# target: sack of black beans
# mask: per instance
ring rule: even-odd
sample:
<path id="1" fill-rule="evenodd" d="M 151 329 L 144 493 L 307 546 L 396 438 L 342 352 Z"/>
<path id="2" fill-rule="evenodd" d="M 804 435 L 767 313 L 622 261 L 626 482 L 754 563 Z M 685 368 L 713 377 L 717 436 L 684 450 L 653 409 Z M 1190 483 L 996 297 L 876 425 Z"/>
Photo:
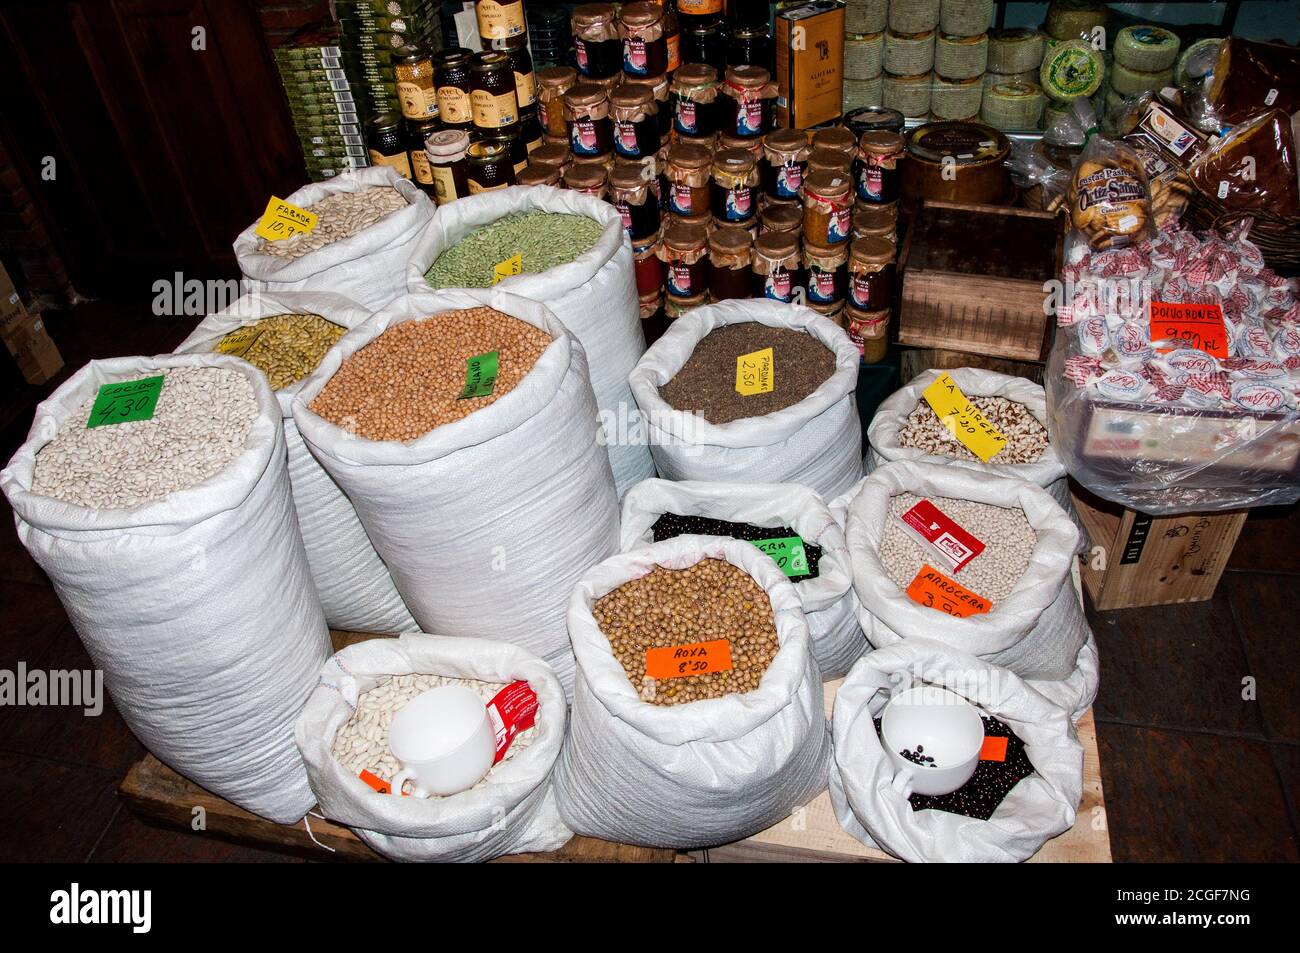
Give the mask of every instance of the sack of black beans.
<path id="1" fill-rule="evenodd" d="M 856 839 L 910 862 L 1018 862 L 1029 858 L 1048 840 L 1073 827 L 1082 794 L 1083 751 L 1067 711 L 1048 700 L 1015 674 L 933 640 L 916 637 L 866 655 L 855 665 L 837 692 L 833 711 L 834 761 L 830 783 L 832 802 L 841 827 Z M 927 795 L 908 792 L 906 773 L 898 771 L 883 744 L 878 721 L 891 698 L 920 685 L 937 686 L 962 697 L 978 709 L 985 724 L 985 740 L 1007 738 L 984 751 L 969 782 L 948 795 Z"/>
<path id="2" fill-rule="evenodd" d="M 279 823 L 297 822 L 314 802 L 293 737 L 293 724 L 330 652 L 329 635 L 295 520 L 280 408 L 263 375 L 238 358 L 213 354 L 114 358 L 85 365 L 38 407 L 31 432 L 0 477 L 0 486 L 16 513 L 19 539 L 48 576 L 125 722 L 150 752 L 181 774 L 228 801 Z"/>
<path id="3" fill-rule="evenodd" d="M 716 845 L 747 837 L 780 822 L 827 787 L 831 746 L 820 677 L 797 592 L 772 559 L 747 542 L 715 536 L 682 536 L 613 556 L 589 570 L 573 592 L 568 625 L 579 667 L 570 730 L 555 778 L 562 817 L 578 833 L 631 844 L 676 848 Z M 663 622 L 649 621 L 667 615 L 678 635 L 663 646 Z"/>
<path id="4" fill-rule="evenodd" d="M 726 482 L 800 483 L 829 499 L 851 488 L 862 476 L 861 435 L 855 393 L 861 355 L 844 330 L 829 319 L 805 307 L 764 299 L 731 300 L 698 308 L 673 321 L 664 335 L 646 352 L 631 375 L 632 390 L 648 427 L 652 452 L 661 476 L 669 479 Z M 742 390 L 739 374 L 756 375 Z"/>
<path id="5" fill-rule="evenodd" d="M 628 386 L 628 375 L 646 348 L 638 304 L 633 257 L 620 214 L 611 204 L 578 192 L 537 185 L 480 194 L 442 207 L 416 242 L 408 271 L 408 288 L 413 294 L 441 288 L 498 286 L 503 291 L 544 303 L 585 349 L 605 444 L 620 497 L 632 484 L 654 475 L 655 471 L 639 413 Z"/>
<path id="6" fill-rule="evenodd" d="M 267 373 L 282 413 L 294 503 L 313 578 L 330 627 L 356 632 L 397 633 L 418 628 L 395 588 L 390 573 L 374 549 L 349 500 L 306 448 L 292 418 L 292 400 L 329 348 L 347 331 L 360 326 L 372 313 L 344 296 L 321 292 L 256 292 L 243 296 L 227 309 L 205 317 L 175 353 L 229 353 L 247 360 Z"/>
<path id="7" fill-rule="evenodd" d="M 573 676 L 573 657 L 564 623 L 569 595 L 583 571 L 618 549 L 618 504 L 608 460 L 599 442 L 594 399 L 582 347 L 542 303 L 490 289 L 425 293 L 403 297 L 339 340 L 295 396 L 292 414 L 307 446 L 347 495 L 412 614 L 423 631 L 474 635 L 515 643 L 551 664 L 569 691 Z"/>
<path id="8" fill-rule="evenodd" d="M 624 552 L 682 534 L 731 535 L 754 542 L 773 557 L 794 586 L 806 619 L 813 650 L 823 681 L 842 677 L 868 647 L 859 622 L 857 601 L 852 586 L 852 570 L 842 528 L 824 502 L 809 488 L 793 484 L 735 484 L 651 479 L 637 484 L 622 498 L 621 547 Z"/>
<path id="9" fill-rule="evenodd" d="M 435 205 L 415 184 L 385 165 L 347 172 L 303 187 L 283 198 L 288 204 L 318 215 L 312 232 L 269 241 L 256 233 L 261 219 L 251 224 L 236 238 L 233 247 L 247 290 L 274 291 L 327 291 L 342 294 L 371 309 L 379 309 L 406 291 L 406 270 L 417 238 L 434 214 Z"/>
<path id="10" fill-rule="evenodd" d="M 296 738 L 323 815 L 352 829 L 368 845 L 390 859 L 414 862 L 478 862 L 506 854 L 552 851 L 561 848 L 573 835 L 559 816 L 551 775 L 564 739 L 567 710 L 564 692 L 553 670 L 530 652 L 500 641 L 408 633 L 396 639 L 373 639 L 348 646 L 328 661 L 320 672 L 320 681 L 297 720 Z M 397 766 L 386 737 L 393 715 L 419 693 L 444 685 L 465 685 L 487 702 L 520 681 L 536 696 L 536 708 L 517 735 L 503 722 L 498 726 L 498 746 L 509 737 L 509 747 L 481 781 L 469 790 L 448 796 L 394 796 L 386 791 Z M 522 715 L 532 708 L 531 699 L 517 708 Z"/>

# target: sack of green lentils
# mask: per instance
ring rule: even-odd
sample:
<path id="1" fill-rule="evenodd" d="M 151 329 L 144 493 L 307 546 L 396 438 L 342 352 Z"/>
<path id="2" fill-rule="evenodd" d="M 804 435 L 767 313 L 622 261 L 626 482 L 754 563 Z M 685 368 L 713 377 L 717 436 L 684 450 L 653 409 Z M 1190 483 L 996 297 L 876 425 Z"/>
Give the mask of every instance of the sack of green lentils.
<path id="1" fill-rule="evenodd" d="M 623 552 L 683 534 L 727 535 L 752 541 L 771 555 L 796 589 L 807 622 L 813 651 L 823 680 L 841 678 L 868 647 L 859 624 L 857 600 L 852 588 L 852 570 L 842 528 L 824 502 L 811 489 L 795 484 L 736 484 L 651 479 L 637 484 L 622 498 L 621 545 Z"/>
<path id="2" fill-rule="evenodd" d="M 829 319 L 805 307 L 762 299 L 743 299 L 703 306 L 677 318 L 640 360 L 630 376 L 631 388 L 648 428 L 652 452 L 661 476 L 668 479 L 726 482 L 799 483 L 829 499 L 851 488 L 862 476 L 861 434 L 855 395 L 860 355 L 845 331 Z M 738 389 L 740 359 L 758 361 L 771 348 L 770 372 L 743 396 Z"/>
<path id="3" fill-rule="evenodd" d="M 344 296 L 321 292 L 257 292 L 243 296 L 223 311 L 205 317 L 175 353 L 226 353 L 241 357 L 265 371 L 280 406 L 288 452 L 288 467 L 299 526 L 315 584 L 330 627 L 355 632 L 396 633 L 418 628 L 395 587 L 388 569 L 375 551 L 348 498 L 323 469 L 304 444 L 292 417 L 292 400 L 327 351 L 347 331 L 360 326 L 372 313 Z"/>
<path id="4" fill-rule="evenodd" d="M 347 172 L 321 182 L 310 183 L 284 198 L 290 204 L 318 215 L 312 232 L 272 241 L 255 234 L 260 218 L 240 233 L 232 245 L 248 291 L 327 291 L 344 295 L 369 308 L 378 309 L 406 291 L 406 269 L 419 234 L 434 215 L 435 205 L 416 185 L 384 165 Z"/>
<path id="5" fill-rule="evenodd" d="M 297 822 L 315 801 L 293 738 L 293 724 L 330 653 L 329 636 L 295 521 L 280 408 L 263 375 L 235 357 L 211 354 L 119 358 L 90 362 L 38 407 L 31 433 L 0 476 L 0 486 L 15 512 L 19 538 L 49 578 L 126 724 L 156 757 L 204 788 L 254 813 L 280 823 Z M 111 424 L 125 413 L 152 415 Z"/>
<path id="6" fill-rule="evenodd" d="M 842 829 L 859 840 L 909 862 L 1020 862 L 1030 857 L 1048 840 L 1073 827 L 1082 795 L 1083 750 L 1068 714 L 1013 673 L 931 639 L 913 638 L 866 655 L 855 665 L 837 692 L 833 712 L 834 761 L 830 782 L 832 803 Z M 883 748 L 878 720 L 892 696 L 924 684 L 942 687 L 963 697 L 979 709 L 987 738 L 1007 738 L 1001 759 L 982 760 L 968 784 L 947 795 L 923 795 L 909 792 L 906 779 Z"/>
<path id="7" fill-rule="evenodd" d="M 515 643 L 550 663 L 568 689 L 573 683 L 573 657 L 564 623 L 570 590 L 587 568 L 618 549 L 618 505 L 608 459 L 598 441 L 595 405 L 582 347 L 543 304 L 493 289 L 407 295 L 342 337 L 294 397 L 293 418 L 308 447 L 348 497 L 421 630 L 478 636 Z"/>
<path id="8" fill-rule="evenodd" d="M 567 710 L 564 692 L 553 670 L 526 650 L 499 641 L 408 633 L 397 639 L 374 639 L 348 646 L 329 660 L 320 673 L 320 682 L 297 720 L 296 739 L 324 817 L 352 828 L 362 840 L 389 859 L 412 862 L 477 862 L 508 854 L 559 850 L 573 835 L 560 818 L 552 783 L 552 771 L 564 740 Z M 394 796 L 376 789 L 374 782 L 387 786 L 398 767 L 387 745 L 387 730 L 393 714 L 417 694 L 443 684 L 466 685 L 489 702 L 501 691 L 526 682 L 516 734 L 503 722 L 498 728 L 498 745 L 509 738 L 509 745 L 484 779 L 470 790 L 446 797 Z"/>
<path id="9" fill-rule="evenodd" d="M 429 289 L 494 287 L 544 304 L 579 341 L 586 353 L 605 445 L 620 497 L 632 484 L 654 475 L 654 465 L 637 408 L 628 385 L 628 375 L 645 350 L 630 246 L 618 211 L 610 204 L 578 192 L 538 186 L 483 193 L 442 207 L 416 241 L 408 270 L 408 289 L 413 293 L 428 293 Z"/>
<path id="10" fill-rule="evenodd" d="M 568 625 L 579 668 L 569 734 L 555 778 L 561 814 L 574 832 L 620 842 L 659 847 L 692 848 L 736 841 L 777 824 L 826 788 L 830 750 L 822 688 L 798 594 L 774 561 L 747 542 L 714 536 L 682 536 L 611 557 L 588 571 L 573 592 Z M 675 634 L 665 647 L 661 635 L 669 625 Z"/>

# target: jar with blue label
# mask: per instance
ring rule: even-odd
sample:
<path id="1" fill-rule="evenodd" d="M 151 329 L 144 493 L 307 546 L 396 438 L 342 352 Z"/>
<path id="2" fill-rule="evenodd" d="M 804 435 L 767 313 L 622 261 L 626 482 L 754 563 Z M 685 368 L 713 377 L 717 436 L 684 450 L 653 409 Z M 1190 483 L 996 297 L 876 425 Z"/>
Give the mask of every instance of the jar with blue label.
<path id="1" fill-rule="evenodd" d="M 569 90 L 564 99 L 571 151 L 575 157 L 593 157 L 609 155 L 614 149 L 614 133 L 608 97 L 605 88 L 595 84 L 580 83 Z"/>
<path id="2" fill-rule="evenodd" d="M 851 185 L 849 176 L 841 172 L 817 171 L 808 176 L 803 189 L 804 218 L 803 231 L 805 240 L 816 245 L 829 246 L 841 244 L 849 241 L 852 229 L 852 208 L 853 200 L 850 189 Z"/>
<path id="3" fill-rule="evenodd" d="M 613 123 L 615 149 L 621 157 L 638 159 L 652 157 L 659 151 L 660 141 L 657 122 L 657 108 L 652 88 L 646 85 L 624 83 L 611 92 L 609 97 Z"/>
<path id="4" fill-rule="evenodd" d="M 806 273 L 806 299 L 809 304 L 828 305 L 845 301 L 848 291 L 848 264 L 849 250 L 847 245 L 820 246 L 805 242 L 803 250 Z"/>
<path id="5" fill-rule="evenodd" d="M 718 83 L 716 69 L 706 64 L 685 64 L 674 75 L 670 90 L 673 115 L 673 129 L 679 136 L 687 138 L 705 138 L 717 133 Z"/>
<path id="6" fill-rule="evenodd" d="M 798 236 L 788 232 L 768 232 L 759 236 L 754 242 L 751 266 L 752 290 L 754 296 L 789 303 L 795 301 L 796 289 L 801 289 L 805 283 L 801 262 Z"/>
<path id="7" fill-rule="evenodd" d="M 709 281 L 708 232 L 705 226 L 674 222 L 665 229 L 659 253 L 665 264 L 665 290 L 669 295 L 679 298 L 688 298 L 707 293 Z"/>
<path id="8" fill-rule="evenodd" d="M 623 71 L 630 76 L 643 77 L 659 76 L 667 73 L 668 63 L 667 39 L 664 27 L 664 12 L 660 4 L 646 0 L 639 0 L 622 7 L 619 26 L 623 47 Z"/>

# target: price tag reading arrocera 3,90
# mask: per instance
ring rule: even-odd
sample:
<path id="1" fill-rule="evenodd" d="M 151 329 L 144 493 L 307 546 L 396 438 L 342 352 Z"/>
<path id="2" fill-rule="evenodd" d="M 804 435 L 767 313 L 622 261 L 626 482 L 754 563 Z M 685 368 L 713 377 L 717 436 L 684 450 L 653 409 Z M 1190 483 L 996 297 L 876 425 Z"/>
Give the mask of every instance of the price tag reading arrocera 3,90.
<path id="1" fill-rule="evenodd" d="M 750 396 L 772 392 L 774 388 L 774 357 L 773 348 L 770 347 L 737 357 L 735 390 L 743 396 Z"/>
<path id="2" fill-rule="evenodd" d="M 798 536 L 786 537 L 752 541 L 752 544 L 773 558 L 781 570 L 790 577 L 808 574 L 808 561 L 802 538 Z"/>
<path id="3" fill-rule="evenodd" d="M 458 399 L 476 398 L 488 396 L 493 392 L 499 369 L 499 351 L 494 351 L 468 358 L 466 383 Z"/>
<path id="4" fill-rule="evenodd" d="M 725 639 L 681 645 L 647 649 L 645 657 L 646 676 L 656 679 L 684 677 L 726 671 L 733 668 L 729 641 Z"/>
<path id="5" fill-rule="evenodd" d="M 1006 446 L 1007 438 L 971 403 L 948 373 L 943 373 L 923 391 L 922 395 L 929 404 L 940 421 L 964 446 L 986 463 Z"/>
<path id="6" fill-rule="evenodd" d="M 271 241 L 288 239 L 296 235 L 309 233 L 315 228 L 318 218 L 316 214 L 288 203 L 272 195 L 263 216 L 255 230 L 255 234 Z"/>
<path id="7" fill-rule="evenodd" d="M 108 425 L 147 420 L 153 417 L 164 380 L 162 375 L 144 379 L 104 384 L 99 390 L 86 425 L 87 429 Z"/>
<path id="8" fill-rule="evenodd" d="M 940 611 L 959 618 L 990 612 L 991 605 L 988 600 L 961 585 L 928 565 L 924 564 L 906 590 L 907 595 L 917 604 Z"/>

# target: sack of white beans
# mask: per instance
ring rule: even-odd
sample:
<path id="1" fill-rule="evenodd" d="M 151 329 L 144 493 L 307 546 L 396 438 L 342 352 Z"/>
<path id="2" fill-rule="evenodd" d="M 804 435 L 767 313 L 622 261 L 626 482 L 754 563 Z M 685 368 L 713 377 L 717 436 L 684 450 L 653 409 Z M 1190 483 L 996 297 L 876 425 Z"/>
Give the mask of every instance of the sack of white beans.
<path id="1" fill-rule="evenodd" d="M 285 368 L 302 375 L 274 391 L 282 413 L 294 503 L 312 575 L 330 627 L 356 632 L 397 633 L 418 628 L 396 589 L 386 566 L 375 551 L 349 500 L 306 448 L 292 418 L 292 399 L 315 367 Z M 241 328 L 258 326 L 264 319 L 282 315 L 317 316 L 338 327 L 340 333 L 357 327 L 370 317 L 371 312 L 345 297 L 324 292 L 255 292 L 245 295 L 225 310 L 205 317 L 175 353 L 209 353 L 221 347 Z M 245 351 L 238 354 L 256 362 L 258 357 Z M 274 360 L 279 356 L 267 348 L 267 357 Z M 328 350 L 325 341 L 319 351 Z"/>
<path id="2" fill-rule="evenodd" d="M 618 549 L 618 505 L 608 459 L 598 439 L 599 427 L 583 349 L 542 303 L 493 290 L 409 294 L 340 339 L 294 397 L 293 416 L 307 446 L 348 497 L 421 630 L 472 635 L 515 643 L 551 664 L 569 691 L 573 677 L 573 656 L 565 626 L 569 593 L 587 568 Z M 310 406 L 339 372 L 342 365 L 393 330 L 444 313 L 489 307 L 550 336 L 548 344 L 511 390 L 488 405 L 408 439 L 373 439 L 319 416 Z M 466 383 L 466 361 L 460 361 L 457 387 Z M 502 381 L 512 369 L 505 360 L 499 366 Z"/>
<path id="3" fill-rule="evenodd" d="M 397 639 L 373 639 L 348 646 L 329 660 L 320 673 L 320 682 L 297 719 L 296 738 L 323 815 L 349 827 L 368 845 L 390 859 L 405 861 L 477 862 L 508 854 L 557 850 L 573 836 L 559 816 L 551 776 L 565 736 L 566 702 L 562 687 L 551 668 L 529 652 L 501 641 L 408 633 Z M 489 702 L 499 690 L 518 681 L 525 681 L 538 700 L 533 725 L 515 735 L 503 757 L 474 788 L 451 796 L 422 798 L 381 793 L 361 778 L 362 771 L 387 784 L 397 767 L 386 741 L 392 715 L 418 693 L 445 684 L 466 685 Z"/>
<path id="4" fill-rule="evenodd" d="M 668 479 L 731 482 L 796 483 L 811 487 L 826 500 L 846 491 L 862 477 L 861 435 L 855 393 L 861 355 L 844 330 L 829 319 L 805 307 L 770 300 L 748 299 L 723 302 L 698 308 L 673 321 L 664 335 L 642 357 L 630 377 L 631 387 L 649 431 L 652 452 L 661 476 Z M 660 388 L 680 372 L 702 340 L 717 328 L 749 322 L 808 333 L 834 354 L 834 372 L 804 399 L 776 412 L 714 425 L 701 415 L 674 409 L 661 395 Z M 783 369 L 775 367 L 779 379 Z"/>
<path id="5" fill-rule="evenodd" d="M 312 581 L 292 502 L 280 408 L 263 375 L 241 360 L 217 354 L 120 358 L 90 362 L 38 407 L 31 433 L 0 476 L 0 485 L 16 514 L 19 538 L 48 576 L 125 722 L 152 753 L 190 780 L 248 810 L 282 824 L 299 820 L 314 801 L 293 737 L 293 723 L 331 650 L 325 619 Z M 127 407 L 117 396 L 91 410 L 105 383 L 139 381 L 164 377 L 151 418 L 89 427 L 91 420 L 109 419 Z"/>
<path id="6" fill-rule="evenodd" d="M 593 567 L 574 589 L 568 625 L 579 666 L 569 735 L 556 774 L 557 794 L 563 818 L 577 833 L 638 845 L 685 848 L 722 844 L 747 837 L 779 822 L 824 790 L 828 781 L 830 739 L 820 678 L 797 593 L 773 560 L 747 542 L 719 537 L 683 536 L 616 555 Z M 594 615 L 596 600 L 627 584 L 648 576 L 658 569 L 685 570 L 707 560 L 721 560 L 746 574 L 768 596 L 778 649 L 754 689 L 674 704 L 643 699 L 644 684 L 636 688 Z"/>
<path id="7" fill-rule="evenodd" d="M 385 165 L 343 173 L 325 181 L 308 184 L 284 198 L 290 204 L 319 215 L 313 232 L 271 242 L 255 234 L 260 220 L 251 224 L 236 238 L 233 247 L 247 290 L 278 291 L 327 291 L 344 295 L 369 308 L 378 309 L 406 291 L 406 268 L 417 238 L 434 214 L 435 205 L 416 185 Z"/>
<path id="8" fill-rule="evenodd" d="M 859 624 L 857 600 L 852 587 L 852 570 L 842 528 L 824 502 L 809 488 L 793 484 L 740 484 L 670 481 L 655 479 L 639 482 L 622 498 L 621 548 L 625 552 L 655 541 L 656 535 L 666 538 L 655 525 L 666 514 L 793 530 L 800 538 L 799 546 L 810 545 L 820 548 L 814 576 L 793 580 L 808 626 L 813 653 L 824 681 L 842 677 L 868 647 Z"/>
<path id="9" fill-rule="evenodd" d="M 1052 703 L 1015 674 L 931 639 L 913 638 L 866 655 L 855 665 L 837 692 L 833 712 L 834 761 L 830 783 L 832 803 L 842 829 L 859 840 L 910 862 L 1020 862 L 1031 856 L 1048 840 L 1072 827 L 1082 795 L 1083 750 L 1066 710 Z M 874 723 L 892 696 L 922 684 L 940 686 L 965 698 L 1022 743 L 1028 776 L 986 782 L 971 798 L 955 797 L 944 807 L 934 804 L 919 810 L 907 797 L 906 778 L 896 771 Z M 995 805 L 990 802 L 1011 781 L 1015 784 Z"/>

